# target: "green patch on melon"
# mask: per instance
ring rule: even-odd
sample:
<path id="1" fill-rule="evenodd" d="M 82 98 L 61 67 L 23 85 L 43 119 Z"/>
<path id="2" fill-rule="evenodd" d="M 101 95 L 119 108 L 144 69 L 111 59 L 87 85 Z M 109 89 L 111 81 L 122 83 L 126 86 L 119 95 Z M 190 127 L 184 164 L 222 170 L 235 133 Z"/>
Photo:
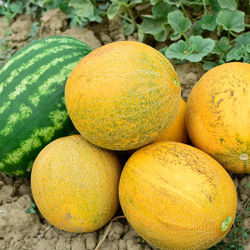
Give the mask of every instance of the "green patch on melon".
<path id="1" fill-rule="evenodd" d="M 250 152 L 250 143 L 245 144 L 247 145 L 241 144 L 237 144 L 237 150 L 234 148 L 225 147 L 224 146 L 225 152 L 222 153 L 218 152 L 212 155 L 211 156 L 217 160 L 224 167 L 228 170 L 234 172 L 232 173 L 245 174 L 250 173 L 250 156 L 249 158 Z"/>
<path id="2" fill-rule="evenodd" d="M 227 228 L 229 228 L 232 221 L 232 217 L 231 216 L 227 216 L 229 217 L 226 217 L 225 221 L 224 219 L 221 225 L 221 231 L 225 231 L 229 229 Z"/>

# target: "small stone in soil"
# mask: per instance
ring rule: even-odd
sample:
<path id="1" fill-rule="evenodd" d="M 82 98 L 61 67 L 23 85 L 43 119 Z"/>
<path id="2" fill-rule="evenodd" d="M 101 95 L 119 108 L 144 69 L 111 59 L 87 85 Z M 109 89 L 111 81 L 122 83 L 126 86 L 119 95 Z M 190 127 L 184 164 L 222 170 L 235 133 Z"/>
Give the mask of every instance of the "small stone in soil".
<path id="1" fill-rule="evenodd" d="M 96 232 L 90 232 L 92 233 L 88 233 L 84 234 L 84 235 L 86 239 L 86 248 L 90 250 L 94 249 L 96 247 L 97 243 L 97 236 Z"/>
<path id="2" fill-rule="evenodd" d="M 30 186 L 23 184 L 18 188 L 18 194 L 22 195 L 27 194 L 31 194 L 31 190 Z"/>
<path id="3" fill-rule="evenodd" d="M 112 225 L 111 230 L 110 228 L 110 232 L 108 236 L 109 241 L 111 241 L 115 240 L 120 239 L 122 234 L 123 234 L 123 224 L 119 222 L 114 222 Z"/>
<path id="4" fill-rule="evenodd" d="M 243 225 L 245 229 L 249 230 L 250 226 L 250 218 L 245 218 L 243 221 Z"/>
<path id="5" fill-rule="evenodd" d="M 72 239 L 72 243 L 71 250 L 86 250 L 86 248 L 85 239 L 81 234 L 77 236 L 73 238 Z"/>
<path id="6" fill-rule="evenodd" d="M 108 36 L 108 35 L 104 33 L 100 33 L 100 39 L 103 44 L 107 44 L 112 42 L 112 38 L 111 40 L 110 36 Z"/>
<path id="7" fill-rule="evenodd" d="M 113 241 L 111 242 L 107 240 L 105 240 L 102 245 L 101 244 L 100 250 L 120 250 L 119 248 L 119 244 L 118 240 Z"/>
<path id="8" fill-rule="evenodd" d="M 8 196 L 13 196 L 15 194 L 15 190 L 14 186 L 10 185 L 6 185 L 2 187 L 1 192 L 2 193 L 3 193 Z"/>
<path id="9" fill-rule="evenodd" d="M 138 234 L 133 230 L 128 231 L 124 236 L 123 239 L 127 240 L 130 239 L 137 238 L 138 236 Z"/>
<path id="10" fill-rule="evenodd" d="M 126 243 L 127 243 L 127 250 L 143 250 L 143 247 L 139 244 L 137 243 L 136 239 L 128 239 Z"/>
<path id="11" fill-rule="evenodd" d="M 126 250 L 126 248 L 127 244 L 125 239 L 120 239 L 119 242 L 119 250 Z"/>

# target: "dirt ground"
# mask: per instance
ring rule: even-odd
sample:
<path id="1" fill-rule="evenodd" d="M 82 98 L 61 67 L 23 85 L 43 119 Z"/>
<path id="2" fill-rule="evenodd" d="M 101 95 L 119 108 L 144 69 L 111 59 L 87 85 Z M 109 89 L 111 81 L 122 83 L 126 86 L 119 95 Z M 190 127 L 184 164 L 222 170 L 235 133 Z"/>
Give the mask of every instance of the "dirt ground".
<path id="1" fill-rule="evenodd" d="M 0 250 L 69 250 L 67 249 L 76 250 L 95 249 L 98 243 L 102 237 L 107 226 L 97 231 L 83 234 L 77 234 L 65 232 L 50 225 L 42 216 L 39 212 L 31 213 L 25 212 L 33 203 L 29 179 L 23 178 L 13 178 L 0 173 Z M 115 21 L 101 25 L 91 25 L 86 28 L 80 29 L 76 27 L 69 28 L 66 15 L 58 10 L 54 10 L 46 13 L 43 17 L 41 27 L 38 36 L 40 38 L 52 35 L 67 35 L 72 36 L 86 43 L 94 49 L 104 44 L 119 40 L 125 40 L 119 22 Z M 100 249 L 113 250 L 146 250 L 155 249 L 147 244 L 129 225 L 126 219 L 122 218 L 114 221 L 108 234 Z M 27 44 L 30 38 L 30 30 L 34 21 L 31 16 L 21 15 L 11 25 L 11 30 L 10 43 L 14 49 L 19 49 Z M 204 72 L 200 64 L 188 64 L 174 65 L 182 86 L 182 96 L 186 101 L 192 87 Z M 250 189 L 246 187 L 246 183 L 250 183 L 250 176 L 238 176 L 232 176 L 238 192 L 238 209 L 239 213 L 243 209 L 243 205 L 250 196 Z M 0 39 L 4 37 L 4 31 L 6 27 L 4 18 L 0 18 Z M 250 228 L 250 218 L 245 218 L 243 224 L 246 228 Z M 135 35 L 128 38 L 130 40 L 137 40 L 137 36 Z M 154 44 L 154 48 L 160 48 L 163 44 Z M 244 249 L 250 249 L 250 242 Z M 116 215 L 122 215 L 121 209 Z"/>

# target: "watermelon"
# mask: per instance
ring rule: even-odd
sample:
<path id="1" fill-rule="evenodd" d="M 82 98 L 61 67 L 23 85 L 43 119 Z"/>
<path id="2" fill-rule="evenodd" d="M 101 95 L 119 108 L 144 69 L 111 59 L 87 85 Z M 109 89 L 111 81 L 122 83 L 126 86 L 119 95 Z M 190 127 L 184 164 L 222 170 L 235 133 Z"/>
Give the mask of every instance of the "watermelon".
<path id="1" fill-rule="evenodd" d="M 23 48 L 6 61 L 4 65 L 0 68 L 0 171 L 6 174 L 17 176 L 23 176 L 28 175 L 32 167 L 34 161 L 37 155 L 45 145 L 55 139 L 69 134 L 74 128 L 66 110 L 64 98 L 64 94 L 65 84 L 68 76 L 76 64 L 86 55 L 91 51 L 90 47 L 84 43 L 74 38 L 66 36 L 53 36 L 35 41 Z"/>

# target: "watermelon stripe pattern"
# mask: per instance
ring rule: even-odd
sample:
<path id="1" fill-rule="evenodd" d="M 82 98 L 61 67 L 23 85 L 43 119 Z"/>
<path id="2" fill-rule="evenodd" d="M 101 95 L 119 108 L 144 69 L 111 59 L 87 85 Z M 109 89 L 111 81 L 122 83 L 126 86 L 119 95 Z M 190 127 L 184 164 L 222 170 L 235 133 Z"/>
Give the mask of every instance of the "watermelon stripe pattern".
<path id="1" fill-rule="evenodd" d="M 71 37 L 63 36 L 53 36 L 36 41 L 23 48 L 7 61 L 0 69 L 0 171 L 10 175 L 21 176 L 27 175 L 30 171 L 32 167 L 34 159 L 44 146 L 56 138 L 67 135 L 75 129 L 70 120 L 65 106 L 64 95 L 65 84 L 68 76 L 77 63 L 86 55 L 91 51 L 90 47 L 84 43 Z"/>

